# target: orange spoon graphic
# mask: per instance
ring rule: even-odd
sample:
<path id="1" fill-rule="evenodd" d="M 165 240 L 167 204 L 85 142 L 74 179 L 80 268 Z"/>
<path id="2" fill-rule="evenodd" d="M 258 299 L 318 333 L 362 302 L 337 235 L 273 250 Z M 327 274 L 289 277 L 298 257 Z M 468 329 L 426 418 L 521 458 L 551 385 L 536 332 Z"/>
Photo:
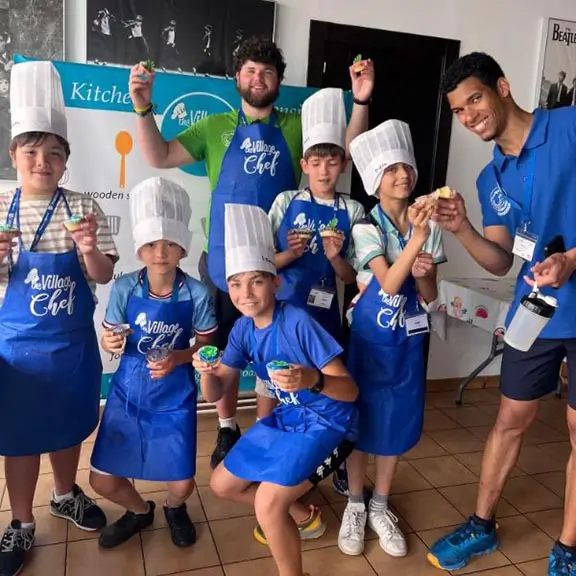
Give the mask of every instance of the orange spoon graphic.
<path id="1" fill-rule="evenodd" d="M 115 142 L 116 151 L 121 155 L 120 174 L 120 180 L 119 184 L 120 188 L 125 188 L 126 182 L 126 156 L 131 152 L 133 145 L 133 140 L 129 132 L 125 131 L 119 131 L 116 137 Z"/>

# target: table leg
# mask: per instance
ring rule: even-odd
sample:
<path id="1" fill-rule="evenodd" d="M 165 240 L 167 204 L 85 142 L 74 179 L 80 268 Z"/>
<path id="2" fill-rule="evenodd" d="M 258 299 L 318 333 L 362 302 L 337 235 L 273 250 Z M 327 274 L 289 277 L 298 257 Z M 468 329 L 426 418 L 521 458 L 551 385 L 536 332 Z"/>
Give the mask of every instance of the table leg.
<path id="1" fill-rule="evenodd" d="M 460 406 L 462 403 L 463 392 L 471 381 L 483 370 L 497 357 L 503 353 L 503 345 L 499 345 L 500 342 L 498 334 L 493 334 L 490 352 L 487 358 L 468 376 L 460 383 L 456 400 L 456 405 Z"/>

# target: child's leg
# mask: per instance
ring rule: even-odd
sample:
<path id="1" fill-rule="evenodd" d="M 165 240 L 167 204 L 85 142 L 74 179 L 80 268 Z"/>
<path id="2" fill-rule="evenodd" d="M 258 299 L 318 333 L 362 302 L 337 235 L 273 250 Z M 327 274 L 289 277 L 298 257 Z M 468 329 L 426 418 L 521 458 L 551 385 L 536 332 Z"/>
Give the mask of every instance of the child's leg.
<path id="1" fill-rule="evenodd" d="M 40 455 L 20 457 L 5 457 L 5 468 L 6 484 L 10 501 L 13 520 L 14 519 L 18 520 L 24 524 L 32 524 L 34 520 L 32 508 L 35 490 L 38 478 L 40 465 Z"/>
<path id="2" fill-rule="evenodd" d="M 287 487 L 269 483 L 263 483 L 258 487 L 255 497 L 255 509 L 258 522 L 264 533 L 277 567 L 279 576 L 303 576 L 303 572 L 300 537 L 298 527 L 294 520 L 293 510 L 301 505 L 296 501 L 310 490 L 311 486 L 309 480 L 295 487 Z"/>
<path id="3" fill-rule="evenodd" d="M 194 490 L 195 484 L 194 479 L 171 482 L 167 483 L 168 494 L 164 507 L 164 514 L 169 527 L 172 541 L 177 547 L 186 547 L 196 543 L 196 531 L 187 512 L 186 505 L 186 500 L 190 497 Z"/>
<path id="4" fill-rule="evenodd" d="M 257 419 L 260 420 L 270 415 L 276 406 L 277 402 L 276 396 L 269 391 L 264 383 L 260 378 L 256 377 L 255 391 L 257 396 Z"/>
<path id="5" fill-rule="evenodd" d="M 398 527 L 398 520 L 388 507 L 388 500 L 394 475 L 398 461 L 398 456 L 376 456 L 376 479 L 374 492 L 368 508 L 368 524 L 378 535 L 381 548 L 387 553 L 395 557 L 405 556 L 407 552 L 406 540 Z"/>
<path id="6" fill-rule="evenodd" d="M 56 496 L 61 496 L 72 493 L 76 481 L 76 477 L 81 449 L 81 444 L 74 447 L 49 454 L 54 475 L 55 493 Z"/>
<path id="7" fill-rule="evenodd" d="M 363 502 L 364 485 L 366 472 L 366 465 L 367 455 L 360 451 L 354 450 L 347 460 L 346 463 L 348 478 L 349 491 L 350 493 L 349 500 L 353 502 Z"/>

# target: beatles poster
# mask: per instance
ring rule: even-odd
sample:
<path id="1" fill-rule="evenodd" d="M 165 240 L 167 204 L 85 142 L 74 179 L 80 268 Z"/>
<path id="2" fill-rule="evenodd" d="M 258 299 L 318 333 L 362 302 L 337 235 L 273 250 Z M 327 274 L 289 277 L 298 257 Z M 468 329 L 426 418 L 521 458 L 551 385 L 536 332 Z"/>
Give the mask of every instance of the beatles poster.
<path id="1" fill-rule="evenodd" d="M 550 18 L 544 24 L 541 60 L 537 96 L 537 107 L 549 109 L 576 105 L 576 22 Z"/>
<path id="2" fill-rule="evenodd" d="M 268 0 L 87 0 L 87 61 L 99 64 L 111 64 L 131 66 L 140 61 L 153 60 L 157 70 L 204 74 L 219 76 L 234 75 L 234 55 L 245 38 L 256 36 L 273 39 L 276 3 Z"/>

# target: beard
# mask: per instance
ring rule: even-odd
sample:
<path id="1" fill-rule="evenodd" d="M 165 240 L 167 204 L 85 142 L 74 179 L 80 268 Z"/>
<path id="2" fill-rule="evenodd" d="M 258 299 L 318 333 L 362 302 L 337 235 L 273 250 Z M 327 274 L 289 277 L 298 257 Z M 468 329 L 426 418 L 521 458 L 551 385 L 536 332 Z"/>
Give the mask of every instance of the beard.
<path id="1" fill-rule="evenodd" d="M 254 95 L 249 88 L 242 88 L 237 85 L 237 90 L 244 101 L 251 106 L 258 109 L 262 108 L 266 108 L 272 104 L 277 100 L 279 93 L 279 86 L 274 90 L 264 93 L 259 96 Z"/>

